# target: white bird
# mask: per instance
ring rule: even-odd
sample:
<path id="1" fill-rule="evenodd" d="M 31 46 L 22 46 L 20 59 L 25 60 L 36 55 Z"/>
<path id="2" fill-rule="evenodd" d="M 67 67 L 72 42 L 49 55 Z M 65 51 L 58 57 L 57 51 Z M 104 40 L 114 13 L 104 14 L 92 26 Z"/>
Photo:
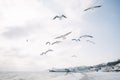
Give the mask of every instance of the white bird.
<path id="1" fill-rule="evenodd" d="M 85 37 L 84 38 L 88 37 L 93 38 L 93 36 L 89 35 L 85 35 L 81 36 L 78 38 L 82 38 Z"/>
<path id="2" fill-rule="evenodd" d="M 53 19 L 54 21 L 57 17 L 58 18 L 61 20 L 63 18 L 68 18 L 64 15 L 62 15 L 60 16 L 56 15 Z"/>
<path id="3" fill-rule="evenodd" d="M 76 42 L 81 40 L 79 39 L 72 39 L 72 41 L 76 41 Z"/>
<path id="4" fill-rule="evenodd" d="M 43 55 L 49 52 L 50 52 L 54 51 L 52 49 L 48 49 L 47 51 L 41 53 L 40 55 Z"/>
<path id="5" fill-rule="evenodd" d="M 69 32 L 63 35 L 61 35 L 59 36 L 54 38 L 54 39 L 58 39 L 61 38 L 66 39 L 66 35 L 67 36 L 73 32 Z"/>
<path id="6" fill-rule="evenodd" d="M 90 7 L 84 10 L 85 11 L 96 8 L 99 8 L 103 5 L 98 5 L 100 6 L 96 6 Z"/>

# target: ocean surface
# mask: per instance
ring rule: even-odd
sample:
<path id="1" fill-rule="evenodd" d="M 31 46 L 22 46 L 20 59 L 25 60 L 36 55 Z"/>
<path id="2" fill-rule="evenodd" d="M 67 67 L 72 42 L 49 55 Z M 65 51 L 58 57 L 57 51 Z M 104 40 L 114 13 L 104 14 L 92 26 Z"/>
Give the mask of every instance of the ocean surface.
<path id="1" fill-rule="evenodd" d="M 56 73 L 58 72 L 49 72 L 43 71 L 45 72 L 41 71 L 43 72 L 0 72 L 0 80 L 120 80 L 120 72 L 97 72 L 83 73 L 69 73 L 67 74 L 62 72 Z"/>
<path id="2" fill-rule="evenodd" d="M 0 80 L 62 80 L 63 77 L 67 77 L 65 76 L 69 77 L 73 75 L 71 74 L 69 74 L 70 76 L 66 76 L 69 75 L 67 74 L 62 72 L 59 73 L 55 72 L 48 72 L 46 71 L 42 72 L 44 71 L 38 72 L 24 72 L 20 71 L 22 72 L 0 72 Z"/>

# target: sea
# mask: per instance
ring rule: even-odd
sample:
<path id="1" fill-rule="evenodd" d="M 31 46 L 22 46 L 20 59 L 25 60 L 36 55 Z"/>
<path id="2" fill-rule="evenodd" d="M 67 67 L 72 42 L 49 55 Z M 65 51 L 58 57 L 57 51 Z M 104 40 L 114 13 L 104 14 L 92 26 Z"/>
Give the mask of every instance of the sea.
<path id="1" fill-rule="evenodd" d="M 11 71 L 7 72 L 6 71 L 4 72 L 0 72 L 0 80 L 55 80 L 55 78 L 62 77 L 66 75 L 66 73 L 63 73 L 61 72 L 62 73 L 54 72 L 41 71 L 39 72 L 30 72 L 18 71 L 14 72 L 16 71 L 10 72 Z"/>

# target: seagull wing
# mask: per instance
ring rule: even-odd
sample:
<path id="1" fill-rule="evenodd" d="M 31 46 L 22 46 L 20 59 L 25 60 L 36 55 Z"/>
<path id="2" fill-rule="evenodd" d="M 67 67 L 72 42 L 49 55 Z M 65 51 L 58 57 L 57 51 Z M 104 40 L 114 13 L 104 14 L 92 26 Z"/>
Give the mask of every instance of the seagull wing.
<path id="1" fill-rule="evenodd" d="M 101 5 L 97 6 L 92 7 L 94 8 L 98 8 L 103 6 Z"/>
<path id="2" fill-rule="evenodd" d="M 47 53 L 52 51 L 54 50 L 50 49 L 45 52 Z"/>
<path id="3" fill-rule="evenodd" d="M 72 39 L 72 41 L 77 41 L 77 39 Z"/>
<path id="4" fill-rule="evenodd" d="M 85 11 L 95 8 L 98 8 L 102 6 L 103 5 L 98 5 L 100 6 L 96 6 L 90 7 L 84 10 Z"/>
<path id="5" fill-rule="evenodd" d="M 65 15 L 62 15 L 62 17 L 67 18 Z"/>
<path id="6" fill-rule="evenodd" d="M 69 32 L 65 34 L 63 35 L 66 36 L 72 33 L 73 32 Z"/>
<path id="7" fill-rule="evenodd" d="M 66 37 L 64 36 L 66 36 L 72 33 L 73 32 L 69 32 L 63 35 L 60 35 L 60 36 L 53 38 L 56 39 L 61 38 L 66 39 Z"/>
<path id="8" fill-rule="evenodd" d="M 56 41 L 52 43 L 52 45 L 62 42 L 60 41 Z"/>
<path id="9" fill-rule="evenodd" d="M 85 41 L 92 43 L 93 44 L 95 44 L 95 42 L 88 40 Z"/>
<path id="10" fill-rule="evenodd" d="M 93 38 L 93 36 L 89 35 L 82 35 L 84 36 L 80 36 L 80 38 L 84 37 L 88 37 Z"/>
<path id="11" fill-rule="evenodd" d="M 88 37 L 93 38 L 93 36 L 89 35 L 85 35 L 82 37 Z"/>
<path id="12" fill-rule="evenodd" d="M 91 7 L 88 8 L 83 11 L 86 11 L 92 9 Z"/>
<path id="13" fill-rule="evenodd" d="M 59 16 L 55 16 L 53 19 L 53 20 L 57 18 L 59 18 Z"/>
<path id="14" fill-rule="evenodd" d="M 43 52 L 39 55 L 42 55 L 46 53 Z"/>
<path id="15" fill-rule="evenodd" d="M 58 39 L 63 37 L 63 35 L 59 36 L 54 38 L 54 39 Z"/>

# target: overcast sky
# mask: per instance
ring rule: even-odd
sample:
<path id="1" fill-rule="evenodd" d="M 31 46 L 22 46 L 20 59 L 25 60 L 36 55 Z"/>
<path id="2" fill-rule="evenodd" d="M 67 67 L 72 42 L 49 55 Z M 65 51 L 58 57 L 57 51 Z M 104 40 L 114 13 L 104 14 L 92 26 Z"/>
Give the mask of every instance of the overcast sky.
<path id="1" fill-rule="evenodd" d="M 26 71 L 33 70 L 39 70 L 52 68 L 54 67 L 59 68 L 75 66 L 89 65 L 93 65 L 101 63 L 106 63 L 106 62 L 115 60 L 120 59 L 120 27 L 119 23 L 120 19 L 120 8 L 119 10 L 120 1 L 118 0 L 0 0 L 0 70 L 3 71 L 7 71 L 14 70 L 21 71 L 28 70 Z M 78 38 L 83 35 L 90 35 L 94 37 L 95 38 L 85 38 L 83 39 L 79 42 L 72 41 L 73 38 Z M 73 32 L 67 36 L 66 35 L 66 39 L 53 39 L 56 37 L 65 34 L 69 32 Z M 102 7 L 93 9 L 86 11 L 83 10 L 86 9 L 92 6 L 96 6 L 98 5 L 102 5 Z M 61 15 L 64 14 L 67 18 L 60 19 L 56 18 L 54 21 L 53 18 L 57 15 Z M 61 41 L 63 42 L 57 44 L 51 45 L 45 45 L 48 41 L 52 43 L 53 42 L 57 41 Z M 54 51 L 48 53 L 44 55 L 40 55 L 41 53 L 47 51 L 45 50 L 51 49 Z M 88 40 L 92 41 L 96 44 L 94 44 L 91 42 L 87 41 Z"/>

